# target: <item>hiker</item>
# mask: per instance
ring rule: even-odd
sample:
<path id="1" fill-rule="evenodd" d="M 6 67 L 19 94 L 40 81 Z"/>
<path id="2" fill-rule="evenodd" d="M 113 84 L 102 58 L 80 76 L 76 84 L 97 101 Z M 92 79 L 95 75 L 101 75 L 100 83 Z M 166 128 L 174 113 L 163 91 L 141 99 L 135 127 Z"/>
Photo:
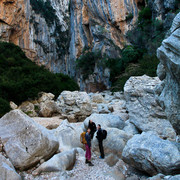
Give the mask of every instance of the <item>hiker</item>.
<path id="1" fill-rule="evenodd" d="M 85 144 L 86 150 L 86 155 L 85 153 L 86 161 L 85 163 L 90 165 L 88 166 L 94 166 L 91 161 L 91 131 L 89 127 L 87 130 L 87 132 L 85 136 L 86 142 L 88 143 Z"/>
<path id="2" fill-rule="evenodd" d="M 100 155 L 100 159 L 104 159 L 104 155 L 103 140 L 107 137 L 104 137 L 108 135 L 107 134 L 107 132 L 105 132 L 106 134 L 106 135 L 102 133 L 104 133 L 104 131 L 105 131 L 107 130 L 102 130 L 101 127 L 100 123 L 99 125 L 98 123 L 97 129 L 98 129 L 96 138 L 98 139 L 99 147 Z"/>
<path id="3" fill-rule="evenodd" d="M 92 140 L 94 136 L 94 132 L 95 133 L 97 129 L 96 128 L 96 124 L 91 120 L 89 120 L 89 123 L 88 127 L 91 131 L 91 138 Z"/>

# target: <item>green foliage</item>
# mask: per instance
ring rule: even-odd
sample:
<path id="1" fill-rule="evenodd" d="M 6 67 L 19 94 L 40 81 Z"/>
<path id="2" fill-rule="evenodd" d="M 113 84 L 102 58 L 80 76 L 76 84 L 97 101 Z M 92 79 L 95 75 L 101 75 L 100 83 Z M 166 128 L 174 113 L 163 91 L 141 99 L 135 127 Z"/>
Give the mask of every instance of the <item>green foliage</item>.
<path id="1" fill-rule="evenodd" d="M 76 60 L 76 66 L 79 70 L 80 68 L 80 70 L 83 75 L 83 79 L 87 79 L 89 75 L 93 73 L 94 72 L 95 64 L 101 57 L 102 59 L 101 53 L 99 52 L 94 52 L 86 51 L 84 50 L 82 55 Z"/>
<path id="2" fill-rule="evenodd" d="M 33 10 L 38 14 L 39 14 L 43 15 L 41 16 L 44 17 L 48 25 L 51 26 L 54 22 L 54 21 L 56 18 L 56 13 L 52 6 L 51 7 L 51 3 L 50 0 L 45 1 L 45 2 L 42 0 L 30 0 L 31 5 Z"/>
<path id="3" fill-rule="evenodd" d="M 12 101 L 18 104 L 28 99 L 33 99 L 37 97 L 38 93 L 42 91 L 46 92 L 50 92 L 56 95 L 56 97 L 64 90 L 79 90 L 78 85 L 70 78 L 66 75 L 60 74 L 54 74 L 50 72 L 43 67 L 38 66 L 27 58 L 24 53 L 19 47 L 14 45 L 10 43 L 0 42 L 0 97 L 8 102 Z M 5 110 L 1 111 L 1 113 L 7 112 L 8 108 L 7 105 Z"/>
<path id="4" fill-rule="evenodd" d="M 139 13 L 138 20 L 139 22 L 143 22 L 149 20 L 147 21 L 151 20 L 152 16 L 152 12 L 150 8 L 148 7 L 144 7 Z"/>
<path id="5" fill-rule="evenodd" d="M 4 99 L 0 97 L 0 117 L 2 117 L 6 112 L 10 111 L 10 107 L 9 102 Z"/>
<path id="6" fill-rule="evenodd" d="M 133 15 L 134 14 L 130 13 L 126 16 L 126 21 L 131 21 L 129 20 L 133 19 Z"/>

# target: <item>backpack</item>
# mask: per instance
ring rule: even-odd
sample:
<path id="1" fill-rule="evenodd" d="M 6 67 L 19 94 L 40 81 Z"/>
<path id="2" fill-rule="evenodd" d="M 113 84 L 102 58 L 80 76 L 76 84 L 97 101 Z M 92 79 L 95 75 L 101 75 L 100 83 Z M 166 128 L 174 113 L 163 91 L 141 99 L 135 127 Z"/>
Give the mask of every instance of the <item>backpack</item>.
<path id="1" fill-rule="evenodd" d="M 102 131 L 102 135 L 103 139 L 106 139 L 107 137 L 107 131 L 103 129 Z"/>
<path id="2" fill-rule="evenodd" d="M 81 133 L 80 138 L 80 142 L 83 144 L 87 144 L 86 137 L 85 139 L 86 132 L 82 132 L 84 133 Z"/>

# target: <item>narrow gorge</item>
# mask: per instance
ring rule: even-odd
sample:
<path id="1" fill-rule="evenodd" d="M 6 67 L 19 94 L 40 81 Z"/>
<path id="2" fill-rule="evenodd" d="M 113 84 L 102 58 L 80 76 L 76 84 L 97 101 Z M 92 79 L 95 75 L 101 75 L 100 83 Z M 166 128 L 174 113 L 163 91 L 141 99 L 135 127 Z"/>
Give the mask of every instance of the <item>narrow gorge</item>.
<path id="1" fill-rule="evenodd" d="M 93 180 L 180 180 L 180 175 L 180 4 L 179 0 L 0 0 L 0 180 Z M 88 128 L 90 119 L 97 125 L 101 124 L 103 130 L 107 130 L 107 138 L 103 140 L 105 159 L 99 158 L 99 148 L 96 131 L 91 143 L 92 162 L 95 166 L 90 167 L 86 162 L 85 153 L 86 148 L 80 141 L 81 133 L 86 132 Z"/>

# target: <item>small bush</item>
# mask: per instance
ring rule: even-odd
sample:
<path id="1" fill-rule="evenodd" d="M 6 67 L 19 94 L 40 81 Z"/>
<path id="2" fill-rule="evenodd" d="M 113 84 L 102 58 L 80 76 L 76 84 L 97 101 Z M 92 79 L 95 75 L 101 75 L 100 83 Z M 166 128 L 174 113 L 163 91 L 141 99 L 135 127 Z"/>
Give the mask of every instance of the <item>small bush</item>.
<path id="1" fill-rule="evenodd" d="M 76 66 L 79 70 L 80 68 L 80 70 L 83 75 L 83 79 L 87 79 L 90 74 L 93 74 L 95 66 L 95 64 L 98 60 L 102 58 L 102 57 L 100 52 L 95 52 L 85 51 L 85 49 L 83 53 L 76 61 Z"/>
<path id="2" fill-rule="evenodd" d="M 151 20 L 152 16 L 152 12 L 150 8 L 148 7 L 146 7 L 142 9 L 139 13 L 138 20 L 139 22 L 143 22 L 147 20 Z"/>
<path id="3" fill-rule="evenodd" d="M 9 102 L 4 99 L 0 98 L 0 117 L 2 117 L 5 113 L 10 111 L 11 108 L 10 107 Z"/>
<path id="4" fill-rule="evenodd" d="M 130 13 L 126 16 L 126 21 L 131 21 L 129 20 L 133 19 L 133 15 L 134 14 Z"/>
<path id="5" fill-rule="evenodd" d="M 24 101 L 28 99 L 33 99 L 37 97 L 38 93 L 42 91 L 54 93 L 56 97 L 64 90 L 69 90 L 71 91 L 79 89 L 78 85 L 71 78 L 66 75 L 60 74 L 53 74 L 43 67 L 40 67 L 26 57 L 24 53 L 19 47 L 14 45 L 10 43 L 0 42 L 0 97 L 8 102 L 13 100 L 17 105 Z M 8 108 L 5 109 L 8 110 Z"/>

